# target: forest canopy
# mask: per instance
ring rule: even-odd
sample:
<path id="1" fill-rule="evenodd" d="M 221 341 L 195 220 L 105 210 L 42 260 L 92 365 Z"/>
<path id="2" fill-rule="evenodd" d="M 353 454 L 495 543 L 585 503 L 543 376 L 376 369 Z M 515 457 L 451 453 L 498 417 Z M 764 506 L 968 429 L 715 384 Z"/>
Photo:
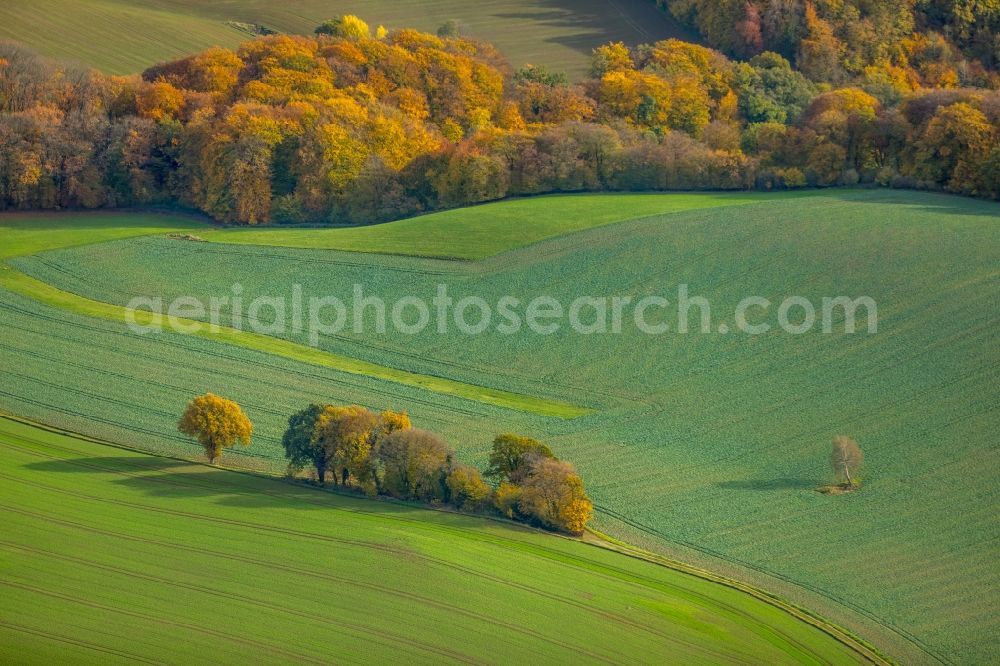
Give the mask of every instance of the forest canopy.
<path id="1" fill-rule="evenodd" d="M 140 76 L 109 76 L 48 61 L 11 42 L 0 43 L 0 209 L 45 209 L 173 205 L 197 210 L 229 223 L 370 222 L 515 195 L 596 190 L 737 189 L 872 184 L 933 189 L 992 198 L 1000 196 L 1000 77 L 981 51 L 979 19 L 949 35 L 916 30 L 912 20 L 879 38 L 883 48 L 858 50 L 861 60 L 844 59 L 856 49 L 824 3 L 801 5 L 806 27 L 781 42 L 767 22 L 781 2 L 701 3 L 691 0 L 670 4 L 676 14 L 687 5 L 700 22 L 712 14 L 700 4 L 760 14 L 761 40 L 751 39 L 753 47 L 717 40 L 710 26 L 698 26 L 707 39 L 732 55 L 677 39 L 630 47 L 617 42 L 594 49 L 591 77 L 576 84 L 539 64 L 514 70 L 490 44 L 459 37 L 441 37 L 408 29 L 371 31 L 357 16 L 327 21 L 314 36 L 271 35 L 246 42 L 235 51 L 217 48 L 150 68 Z"/>

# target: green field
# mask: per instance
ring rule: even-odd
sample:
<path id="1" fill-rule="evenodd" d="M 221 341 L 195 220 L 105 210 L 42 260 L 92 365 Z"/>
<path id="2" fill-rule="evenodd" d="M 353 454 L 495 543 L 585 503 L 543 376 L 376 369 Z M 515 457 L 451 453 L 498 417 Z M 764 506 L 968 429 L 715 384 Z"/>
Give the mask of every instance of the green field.
<path id="1" fill-rule="evenodd" d="M 208 240 L 228 243 L 388 254 L 449 259 L 477 260 L 574 232 L 647 216 L 738 205 L 804 196 L 801 192 L 773 193 L 729 193 L 571 194 L 507 200 L 479 206 L 442 211 L 385 224 L 345 228 L 310 229 L 266 228 L 230 228 L 207 231 L 198 235 Z"/>
<path id="2" fill-rule="evenodd" d="M 211 655 L 212 663 L 366 663 L 404 660 L 408 663 L 491 663 L 502 660 L 536 663 L 649 663 L 665 656 L 688 662 L 735 663 L 860 663 L 862 656 L 817 628 L 744 592 L 611 551 L 501 523 L 388 503 L 353 499 L 286 483 L 118 449 L 0 418 L 0 512 L 5 526 L 0 536 L 0 662 L 12 663 L 63 663 L 71 652 L 74 663 L 192 663 Z"/>
<path id="3" fill-rule="evenodd" d="M 933 194 L 856 190 L 726 202 L 718 195 L 659 195 L 679 203 L 657 216 L 647 197 L 558 197 L 494 204 L 363 229 L 317 230 L 314 250 L 242 244 L 302 244 L 302 230 L 206 230 L 197 234 L 238 244 L 181 242 L 158 233 L 10 258 L 13 268 L 66 292 L 120 306 L 137 294 L 217 296 L 239 282 L 247 299 L 257 294 L 284 295 L 298 282 L 306 294 L 347 294 L 356 282 L 373 294 L 430 296 L 445 281 L 455 297 L 548 294 L 567 302 L 579 295 L 669 295 L 681 282 L 711 301 L 715 322 L 723 322 L 743 296 L 872 296 L 880 306 L 877 334 L 702 334 L 581 336 L 565 331 L 549 336 L 356 334 L 348 329 L 320 341 L 324 352 L 380 366 L 594 410 L 570 420 L 454 396 L 206 339 L 167 333 L 131 335 L 119 321 L 90 317 L 11 291 L 0 292 L 5 334 L 0 343 L 0 408 L 74 430 L 181 456 L 197 452 L 173 431 L 178 413 L 193 393 L 210 390 L 239 400 L 256 425 L 255 445 L 229 457 L 231 464 L 279 469 L 282 425 L 290 412 L 315 399 L 409 410 L 418 425 L 444 433 L 465 458 L 482 465 L 492 435 L 509 428 L 546 439 L 558 454 L 577 463 L 600 510 L 597 527 L 642 546 L 748 579 L 836 620 L 909 663 L 944 661 L 984 662 L 996 654 L 997 617 L 992 600 L 1000 586 L 997 463 L 1000 278 L 1000 205 Z M 812 490 L 830 479 L 825 460 L 833 434 L 854 435 L 867 452 L 863 491 L 830 498 Z M 24 226 L 50 224 L 44 216 L 4 218 L 3 228 L 21 227 L 18 256 L 46 247 L 28 242 Z M 337 248 L 487 258 L 471 262 L 333 251 Z M 107 234 L 128 236 L 129 216 L 109 216 Z M 483 238 L 477 224 L 503 229 L 507 232 Z M 289 333 L 287 343 L 302 344 L 303 336 Z M 529 204 L 540 211 L 533 227 Z"/>
<path id="4" fill-rule="evenodd" d="M 578 77 L 586 73 L 592 48 L 609 41 L 621 40 L 627 43 L 649 43 L 670 37 L 691 37 L 649 0 L 555 0 L 543 3 L 520 0 L 502 0 L 486 3 L 468 3 L 451 0 L 343 1 L 332 3 L 320 0 L 213 2 L 190 0 L 5 0 L 0 7 L 0 39 L 15 39 L 52 57 L 85 63 L 111 73 L 136 73 L 155 63 L 184 56 L 213 45 L 234 47 L 252 35 L 232 26 L 231 22 L 262 25 L 281 32 L 308 34 L 323 20 L 345 13 L 357 14 L 374 26 L 409 27 L 433 32 L 448 19 L 458 19 L 465 35 L 494 42 L 516 68 L 527 63 L 542 64 Z"/>

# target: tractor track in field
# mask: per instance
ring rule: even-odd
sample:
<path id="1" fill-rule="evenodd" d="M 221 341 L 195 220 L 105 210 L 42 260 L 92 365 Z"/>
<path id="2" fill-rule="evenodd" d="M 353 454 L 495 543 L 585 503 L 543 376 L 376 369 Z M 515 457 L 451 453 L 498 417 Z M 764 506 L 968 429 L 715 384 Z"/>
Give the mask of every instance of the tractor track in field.
<path id="1" fill-rule="evenodd" d="M 347 380 L 340 380 L 300 370 L 285 368 L 268 363 L 256 361 L 202 348 L 192 347 L 161 337 L 155 339 L 146 339 L 118 331 L 109 330 L 21 309 L 6 303 L 0 303 L 0 310 L 12 310 L 26 316 L 43 319 L 60 324 L 125 338 L 132 340 L 143 340 L 155 345 L 165 345 L 217 359 L 224 359 L 255 368 L 262 368 L 288 374 L 293 374 L 342 386 L 346 388 L 355 388 L 354 384 Z M 436 391 L 416 385 L 401 383 L 362 373 L 353 373 L 346 370 L 324 366 L 313 366 L 322 368 L 334 373 L 345 374 L 352 377 L 363 377 L 368 381 L 398 384 L 412 390 L 423 391 L 456 399 L 481 402 L 473 399 L 450 394 L 441 394 Z M 406 398 L 410 401 L 451 411 L 468 416 L 482 416 L 479 412 L 448 405 L 435 401 L 417 398 Z M 289 363 L 311 366 L 310 363 L 268 352 L 244 347 L 230 343 L 214 341 L 209 342 L 242 349 L 247 353 L 280 358 Z M 119 349 L 113 346 L 96 344 L 90 341 L 84 342 L 77 338 L 34 332 L 76 344 L 82 344 L 113 352 L 120 353 Z M 371 392 L 383 395 L 390 398 L 399 397 L 394 393 L 385 389 L 369 388 Z M 479 403 L 489 407 L 506 409 L 490 403 Z M 247 379 L 246 376 L 230 374 L 234 378 Z M 20 327 L 6 325 L 12 328 Z"/>
<path id="2" fill-rule="evenodd" d="M 595 575 L 619 581 L 628 580 L 643 587 L 666 588 L 699 598 L 704 605 L 721 607 L 742 618 L 750 625 L 765 626 L 766 630 L 780 635 L 791 644 L 807 653 L 811 653 L 810 648 L 788 634 L 765 625 L 745 611 L 725 602 L 705 596 L 687 589 L 608 565 L 598 565 L 603 571 L 593 569 L 594 563 L 588 560 L 572 556 L 541 546 L 534 546 L 526 550 L 523 545 L 509 539 L 499 538 L 478 539 L 509 547 L 578 571 L 582 566 Z M 679 640 L 674 637 L 618 615 L 593 609 L 565 596 L 544 592 L 535 588 L 443 560 L 417 553 L 419 558 L 450 570 L 454 569 L 475 577 L 480 577 L 495 583 L 508 586 L 561 603 L 565 603 L 614 622 L 621 622 L 669 641 L 683 643 L 697 650 L 706 650 L 703 646 Z M 458 528 L 447 528 L 437 525 L 429 527 L 426 522 L 394 516 L 385 516 L 387 518 L 428 529 L 468 537 L 469 531 Z M 380 520 L 383 516 L 375 516 L 369 512 L 330 506 L 329 503 L 304 500 L 309 503 L 319 504 L 332 509 L 369 516 Z M 137 475 L 122 471 L 88 464 L 81 464 L 85 467 L 91 467 L 126 476 L 140 476 L 145 479 L 157 480 L 147 475 Z M 37 484 L 56 492 L 81 497 L 86 495 L 74 493 L 44 484 Z M 35 451 L 28 451 L 34 455 L 61 460 L 66 460 L 55 456 L 48 456 Z M 164 482 L 174 485 L 204 486 L 164 480 Z M 245 523 L 249 529 L 263 528 L 254 523 Z M 85 496 L 93 500 L 100 502 L 106 500 L 98 497 Z M 20 481 L 17 477 L 1 474 L 1 476 Z M 135 504 L 136 508 L 147 508 L 147 505 Z M 282 497 L 281 493 L 265 493 L 271 495 Z M 542 551 L 550 556 L 540 555 L 535 551 Z M 37 442 L 45 446 L 52 446 L 48 443 Z M 843 640 L 838 636 L 830 633 L 838 640 Z M 576 562 L 575 566 L 564 560 Z M 108 500 L 114 503 L 123 503 L 118 501 Z M 127 507 L 133 503 L 124 503 Z M 168 509 L 164 513 L 172 513 Z M 280 532 L 282 528 L 274 528 Z M 200 517 L 198 513 L 193 516 Z"/>
<path id="3" fill-rule="evenodd" d="M 370 269 L 373 273 L 384 272 L 434 276 L 464 275 L 464 270 L 446 270 L 443 264 L 439 270 L 378 264 L 374 265 L 370 261 L 362 260 L 354 262 L 343 259 L 327 259 L 316 257 L 287 256 L 296 253 L 321 251 L 347 253 L 368 258 L 381 256 L 402 257 L 412 259 L 415 263 L 423 261 L 438 261 L 451 267 L 452 261 L 438 258 L 407 255 L 395 255 L 384 253 L 368 253 L 349 250 L 342 250 L 322 248 L 303 248 L 290 246 L 227 242 L 223 241 L 210 241 L 189 249 L 190 254 L 201 254 L 225 256 L 248 257 L 286 261 L 290 259 L 299 264 L 314 264 L 324 266 L 335 266 Z M 223 246 L 235 248 L 248 246 L 271 248 L 270 252 L 255 252 L 238 249 L 222 249 Z"/>
<path id="4" fill-rule="evenodd" d="M 359 588 L 414 602 L 492 625 L 500 626 L 514 633 L 524 633 L 567 651 L 581 654 L 596 660 L 611 664 L 615 661 L 576 645 L 547 636 L 526 626 L 509 623 L 495 616 L 490 616 L 428 597 L 385 586 L 315 570 L 299 568 L 261 559 L 172 542 L 103 529 L 22 509 L 14 509 L 5 505 L 5 510 L 92 534 L 217 558 L 230 562 L 254 565 L 259 567 L 331 582 L 341 585 Z"/>
<path id="5" fill-rule="evenodd" d="M 89 340 L 85 342 L 79 339 L 21 327 L 10 323 L 5 323 L 6 327 L 35 335 L 91 347 L 118 354 L 122 353 L 120 349 L 112 345 L 103 345 Z M 315 381 L 342 386 L 344 389 L 357 388 L 347 380 L 340 380 L 306 372 L 269 365 L 269 369 L 273 369 L 285 374 L 296 374 Z M 483 416 L 479 413 L 444 405 L 439 402 L 409 397 L 405 400 L 427 406 L 439 408 L 468 416 Z M 202 350 L 160 340 L 154 342 L 175 346 L 189 352 L 202 353 L 255 367 L 259 365 L 236 357 L 210 353 Z M 292 387 L 262 378 L 256 378 L 252 379 L 258 385 L 287 390 Z M 215 369 L 212 375 L 237 380 L 248 380 L 248 376 Z M 398 395 L 387 390 L 368 387 L 366 391 L 389 398 L 398 398 Z M 94 328 L 95 332 L 103 332 L 115 335 L 125 335 L 117 332 Z M 157 363 L 168 363 L 168 359 L 156 358 Z M 149 380 L 138 378 L 133 379 L 146 384 Z M 5 304 L 0 303 L 0 310 L 5 309 Z M 51 318 L 56 322 L 63 321 L 56 318 Z M 331 368 L 330 372 L 341 372 Z M 63 323 L 74 325 L 72 321 Z"/>
<path id="6" fill-rule="evenodd" d="M 0 585 L 77 604 L 94 610 L 113 613 L 147 621 L 164 626 L 202 634 L 243 646 L 252 647 L 286 657 L 290 657 L 310 663 L 325 664 L 329 662 L 304 653 L 280 648 L 274 645 L 212 629 L 208 627 L 172 620 L 163 617 L 118 607 L 109 606 L 80 597 L 8 580 L 0 580 Z M 9 550 L 19 550 L 42 556 L 53 556 L 53 552 L 0 540 L 0 548 L 5 547 Z"/>
<path id="7" fill-rule="evenodd" d="M 921 347 L 920 351 L 914 354 L 908 349 L 904 349 L 887 362 L 883 362 L 880 367 L 884 368 L 890 366 L 890 362 L 896 363 L 918 358 L 947 342 L 951 342 L 962 339 L 972 333 L 987 328 L 983 326 L 978 329 L 973 328 L 964 330 L 945 340 L 938 341 L 934 345 Z M 809 363 L 815 361 L 808 353 L 800 353 L 782 367 L 782 373 L 788 373 L 798 368 L 806 368 Z M 746 375 L 746 382 L 751 383 L 773 376 L 773 370 L 764 369 Z M 839 379 L 837 384 L 829 384 L 831 388 L 851 381 L 850 377 Z M 722 364 L 713 370 L 718 372 L 727 371 L 728 365 Z M 850 350 L 841 352 L 842 357 L 850 354 Z M 832 357 L 828 363 L 838 357 Z M 669 393 L 664 395 L 669 398 Z"/>
<path id="8" fill-rule="evenodd" d="M 712 283 L 708 288 L 715 289 L 722 285 L 733 282 L 738 279 L 767 268 L 773 262 L 775 257 L 789 256 L 789 252 L 778 252 L 766 257 L 767 261 L 763 264 L 749 268 L 739 275 L 732 276 Z M 629 284 L 626 288 L 630 290 L 650 281 L 650 278 L 665 274 L 676 269 L 675 267 L 670 267 L 653 273 Z M 692 255 L 694 261 L 701 261 L 720 254 L 731 248 L 727 245 L 715 250 Z M 737 240 L 744 244 L 750 244 L 759 234 L 756 230 Z M 680 259 L 684 262 L 688 262 L 693 259 L 690 253 Z M 888 293 L 893 294 L 906 291 L 903 287 L 899 287 L 893 291 Z M 842 322 L 844 317 L 839 317 L 833 324 Z M 811 275 L 812 280 L 818 279 L 819 275 Z M 803 277 L 810 277 L 809 274 L 803 274 Z M 632 235 L 639 235 L 638 231 Z M 704 291 L 700 287 L 698 291 Z"/>
<path id="9" fill-rule="evenodd" d="M 277 366 L 269 363 L 254 361 L 223 353 L 181 344 L 164 338 L 148 339 L 118 331 L 110 330 L 22 309 L 0 301 L 0 310 L 14 311 L 24 316 L 45 320 L 68 326 L 134 340 L 143 340 L 155 345 L 164 345 L 207 356 L 232 361 L 246 366 L 271 370 L 286 374 L 293 374 L 349 388 L 357 388 L 352 382 L 300 370 Z M 444 394 L 417 385 L 401 383 L 361 373 L 352 373 L 345 370 L 323 366 L 313 366 L 321 367 L 330 372 L 356 377 L 364 377 L 367 381 L 394 383 L 413 391 L 423 391 L 453 399 L 474 402 L 488 408 L 520 410 L 509 408 L 451 394 Z M 469 416 L 482 417 L 482 413 L 437 401 L 411 397 L 406 397 L 408 401 Z M 120 354 L 119 348 L 54 334 L 31 331 L 38 334 L 69 342 L 91 346 Z M 217 344 L 243 349 L 248 353 L 281 358 L 287 363 L 310 366 L 310 363 L 267 352 L 216 341 L 208 341 Z M 398 394 L 382 389 L 369 387 L 365 389 L 398 400 Z M 248 379 L 244 376 L 231 375 L 240 379 Z M 537 417 L 541 416 L 530 412 L 522 412 Z M 5 324 L 13 329 L 18 327 Z M 466 384 L 472 388 L 476 385 Z"/>
<path id="10" fill-rule="evenodd" d="M 763 378 L 772 374 L 773 370 L 764 369 L 757 373 L 747 376 L 747 381 L 751 381 Z M 807 352 L 797 354 L 796 364 L 803 365 L 813 359 Z M 926 317 L 927 311 L 925 310 L 921 313 L 912 315 L 912 317 L 922 316 Z M 833 326 L 843 321 L 843 316 L 832 322 Z M 715 370 L 724 370 L 727 365 L 720 365 Z M 787 365 L 785 370 L 796 366 L 792 365 Z M 773 341 L 766 338 L 763 342 L 767 343 Z M 963 331 L 960 335 L 964 335 L 970 331 Z"/>
<path id="11" fill-rule="evenodd" d="M 0 389 L 0 396 L 5 396 L 24 403 L 39 407 L 71 417 L 86 421 L 91 421 L 115 428 L 181 444 L 185 450 L 191 451 L 192 443 L 189 439 L 178 434 L 166 433 L 158 430 L 142 427 L 130 422 L 117 421 L 112 419 L 76 411 L 54 404 L 8 392 Z M 231 452 L 235 455 L 248 459 L 255 459 L 272 462 L 277 459 L 248 453 L 239 450 Z M 257 440 L 278 444 L 280 440 L 258 435 Z M 152 455 L 164 455 L 151 450 L 146 450 L 142 452 Z"/>
<path id="12" fill-rule="evenodd" d="M 863 616 L 877 625 L 905 639 L 928 656 L 943 664 L 952 664 L 952 662 L 906 630 L 886 621 L 864 608 L 816 585 L 803 582 L 741 559 L 727 555 L 719 551 L 671 536 L 655 528 L 630 518 L 613 509 L 594 503 L 595 510 L 642 532 L 668 543 L 678 544 L 690 549 L 747 570 L 751 570 L 768 577 L 778 579 L 788 584 L 805 589 L 835 602 Z"/>
<path id="13" fill-rule="evenodd" d="M 0 540 L 0 544 L 42 556 L 130 578 L 216 597 L 229 601 L 242 603 L 312 621 L 317 621 L 316 617 L 308 612 L 203 585 L 182 582 L 71 556 L 64 554 L 7 542 Z M 442 657 L 453 659 L 460 662 L 472 664 L 478 663 L 469 656 L 459 652 L 358 623 L 348 622 L 340 618 L 324 618 L 321 622 L 326 623 L 369 636 L 380 642 L 388 640 L 393 642 L 383 644 L 390 649 L 405 645 Z"/>
<path id="14" fill-rule="evenodd" d="M 65 415 L 95 422 L 157 438 L 175 441 L 190 446 L 191 442 L 180 435 L 166 434 L 159 431 L 132 424 L 127 424 L 100 416 L 85 414 L 31 398 L 8 392 L 0 389 L 0 394 L 18 401 L 51 410 Z"/>
<path id="15" fill-rule="evenodd" d="M 112 655 L 138 663 L 158 665 L 162 663 L 136 654 L 115 649 L 48 631 L 25 626 L 13 623 L 0 618 L 0 628 L 5 628 L 50 640 L 107 654 Z"/>
<path id="16" fill-rule="evenodd" d="M 111 329 L 94 326 L 21 308 L 8 302 L 0 302 L 0 310 L 8 310 L 29 318 L 50 321 L 58 324 L 129 339 L 146 341 L 156 345 L 165 345 L 217 358 L 221 358 L 257 368 L 264 368 L 298 375 L 351 388 L 356 386 L 348 380 L 339 380 L 300 370 L 279 367 L 265 362 L 253 362 L 243 358 L 203 348 L 191 347 L 163 337 L 147 338 Z M 322 368 L 327 371 L 355 377 L 364 377 L 367 381 L 397 384 L 411 390 L 422 391 L 458 400 L 463 400 L 479 404 L 489 408 L 510 410 L 541 418 L 556 418 L 540 414 L 529 408 L 509 407 L 478 398 L 473 398 L 362 372 L 356 372 L 331 366 L 320 365 L 285 356 L 279 353 L 260 350 L 234 343 L 211 339 L 197 338 L 211 343 L 229 346 L 252 353 L 279 358 L 288 363 Z M 438 374 L 415 372 L 315 348 L 308 348 L 352 361 L 383 367 L 388 370 L 431 379 L 439 379 L 472 389 L 501 392 L 516 397 L 572 405 L 564 400 L 543 398 L 515 391 L 475 384 Z M 406 400 L 469 416 L 482 416 L 482 413 L 431 400 L 410 397 Z M 47 332 L 43 333 L 11 325 L 11 328 L 59 339 L 77 344 L 84 344 L 115 352 L 119 351 L 115 347 L 58 335 Z M 371 392 L 378 393 L 390 398 L 397 398 L 398 394 L 384 389 L 368 388 Z M 304 346 L 296 342 L 282 338 L 274 338 L 275 341 Z M 110 321 L 104 318 L 72 313 L 80 317 Z M 622 396 L 611 396 L 622 401 Z M 46 306 L 61 311 L 59 307 Z M 567 387 L 575 390 L 580 387 Z"/>
<path id="17" fill-rule="evenodd" d="M 957 340 L 975 333 L 977 329 L 967 329 L 949 339 L 944 340 L 932 346 L 925 346 L 916 354 L 904 352 L 868 370 L 863 374 L 843 377 L 836 382 L 824 385 L 823 389 L 809 393 L 809 398 L 816 396 L 835 392 L 843 386 L 876 377 L 885 371 L 899 364 L 902 360 L 911 361 L 934 351 L 936 347 L 950 341 Z M 929 387 L 890 403 L 882 404 L 869 412 L 852 416 L 850 423 L 898 406 L 948 387 L 968 380 L 969 376 L 961 376 Z M 779 412 L 807 398 L 802 395 L 796 395 L 778 404 L 769 406 L 765 412 L 745 413 L 742 418 L 732 419 L 726 422 L 726 427 L 734 427 L 753 418 L 758 418 L 761 413 Z M 782 442 L 802 439 L 825 433 L 825 429 L 819 428 L 809 431 L 805 431 L 786 437 Z M 729 462 L 755 454 L 755 451 L 745 449 L 739 453 L 729 456 L 715 458 L 712 463 Z M 710 430 L 718 430 L 720 425 L 717 421 L 709 426 L 694 430 L 684 432 L 682 436 L 692 438 L 704 434 Z M 999 367 L 1000 362 L 987 367 L 983 372 L 987 374 Z M 677 469 L 692 469 L 696 466 L 692 465 L 687 467 L 680 467 Z M 989 326 L 985 325 L 977 330 L 987 330 Z"/>
<path id="18" fill-rule="evenodd" d="M 429 358 L 425 355 L 408 351 L 385 344 L 376 344 L 341 334 L 322 335 L 322 338 L 335 340 L 342 345 L 359 347 L 376 355 L 382 353 L 417 362 L 430 361 L 433 365 L 460 371 L 475 373 L 481 376 L 500 375 L 516 383 L 521 383 L 532 391 L 540 389 L 544 391 L 553 388 L 561 389 L 562 393 L 559 399 L 568 401 L 597 396 L 614 401 L 628 404 L 642 402 L 637 396 L 630 397 L 604 390 L 552 381 L 540 381 L 534 377 L 501 368 L 491 368 L 481 365 L 460 362 L 440 357 Z M 65 275 L 80 282 L 93 285 L 100 291 L 111 291 L 127 297 L 136 294 L 104 285 L 97 285 L 92 281 L 77 276 L 60 264 L 37 255 L 31 258 L 54 271 Z M 322 351 L 364 361 L 378 365 L 384 365 L 380 361 L 367 359 L 340 351 L 335 347 L 328 349 L 321 347 L 315 347 Z M 72 291 L 53 284 L 57 288 L 87 299 L 114 305 L 118 305 Z M 405 371 L 432 376 L 443 376 L 433 371 L 428 372 L 398 368 Z M 276 340 L 283 340 L 297 344 L 302 342 L 288 337 L 275 337 Z M 519 388 L 499 389 L 516 393 L 524 389 Z"/>
<path id="19" fill-rule="evenodd" d="M 67 491 L 50 485 L 25 481 L 16 476 L 0 473 L 1 478 L 42 488 L 49 491 L 99 503 L 104 503 L 207 522 L 242 528 L 251 532 L 264 531 L 305 539 L 378 550 L 410 559 L 416 559 L 444 571 L 461 573 L 549 600 L 564 605 L 571 606 L 588 614 L 614 624 L 628 626 L 669 643 L 682 645 L 696 652 L 713 654 L 722 660 L 731 656 L 698 643 L 678 638 L 671 634 L 612 612 L 599 610 L 566 596 L 549 592 L 446 560 L 409 550 L 395 548 L 382 544 L 337 538 L 332 536 L 242 521 L 212 517 L 192 513 L 153 507 L 145 504 L 109 499 L 78 492 Z M 710 604 L 725 607 L 740 616 L 746 616 L 746 612 L 709 599 Z M 0 509 L 25 512 L 21 509 L 0 503 Z M 806 647 L 793 638 L 785 636 L 788 641 L 808 651 Z M 592 571 L 596 575 L 621 580 L 608 574 Z M 575 569 L 572 565 L 557 560 L 556 564 Z M 108 469 L 106 471 L 127 475 L 119 471 Z M 166 482 L 172 485 L 191 485 L 172 482 Z M 661 581 L 655 581 L 658 586 L 665 586 Z M 409 523 L 419 523 L 419 521 L 403 520 Z M 101 469 L 97 466 L 82 465 L 88 467 Z M 53 519 L 39 514 L 40 518 Z M 771 627 L 767 627 L 770 632 L 776 633 Z M 629 573 L 632 578 L 642 578 Z M 542 558 L 551 563 L 551 558 Z M 467 530 L 462 536 L 468 536 Z M 753 622 L 758 622 L 748 617 Z"/>
<path id="20" fill-rule="evenodd" d="M 112 371 L 105 368 L 52 357 L 38 352 L 9 345 L 0 342 L 0 349 L 3 349 L 60 365 L 77 368 L 93 374 L 120 379 L 127 381 L 136 382 L 173 392 L 189 398 L 191 394 L 190 388 L 151 379 L 144 379 L 136 376 Z M 287 416 L 289 412 L 254 403 L 247 402 L 248 411 L 268 414 L 279 417 Z M 17 376 L 35 381 L 40 381 L 35 378 L 17 374 Z M 62 385 L 57 385 L 61 389 L 65 387 Z M 129 407 L 135 407 L 130 402 Z"/>
<path id="21" fill-rule="evenodd" d="M 170 432 L 138 427 L 132 424 L 86 413 L 78 412 L 31 398 L 0 390 L 0 395 L 5 395 L 19 401 L 54 410 L 67 415 L 96 421 L 156 437 L 190 445 L 190 440 Z M 260 451 L 253 453 L 236 450 L 233 454 L 243 456 L 252 456 L 267 460 L 276 460 L 280 459 L 279 450 L 273 447 L 280 444 L 280 438 L 256 433 L 253 441 L 272 444 L 272 456 Z M 263 408 L 251 403 L 245 403 L 256 411 L 278 416 L 282 416 L 294 411 L 296 407 L 289 407 L 287 411 L 279 412 L 269 408 Z M 169 385 L 164 385 L 154 381 L 140 378 L 130 378 L 137 383 L 166 389 L 170 389 Z M 154 414 L 164 415 L 154 408 L 146 408 L 129 402 L 129 409 Z M 58 385 L 57 390 L 68 394 L 85 395 L 85 391 L 71 388 L 65 385 Z M 93 395 L 96 400 L 105 401 L 113 400 L 97 394 Z M 33 377 L 23 376 L 33 382 L 46 383 Z M 444 419 L 436 418 L 427 420 L 451 423 Z M 189 398 L 193 393 L 187 389 L 183 394 Z M 173 421 L 174 415 L 165 416 Z M 95 369 L 96 373 L 101 374 L 100 369 Z M 6 348 L 1 343 L 0 349 Z M 70 362 L 65 365 L 75 365 Z M 285 389 L 289 387 L 279 387 Z"/>
<path id="22" fill-rule="evenodd" d="M 918 399 L 938 392 L 950 386 L 967 381 L 970 377 L 960 377 L 934 385 L 895 401 L 881 405 L 867 412 L 853 414 L 841 424 L 841 428 L 885 412 Z M 777 441 L 782 443 L 789 441 L 814 439 L 828 434 L 828 428 L 820 427 L 814 429 L 800 432 Z M 715 459 L 715 463 L 736 461 L 754 454 L 754 450 L 744 450 L 733 455 Z M 952 420 L 929 429 L 926 431 L 940 430 L 959 422 L 971 415 L 966 415 L 961 418 Z M 971 416 L 976 416 L 1000 408 L 1000 405 L 994 405 L 989 408 L 980 412 L 976 412 Z M 981 374 L 992 374 L 989 368 Z M 993 367 L 1000 367 L 999 363 Z"/>

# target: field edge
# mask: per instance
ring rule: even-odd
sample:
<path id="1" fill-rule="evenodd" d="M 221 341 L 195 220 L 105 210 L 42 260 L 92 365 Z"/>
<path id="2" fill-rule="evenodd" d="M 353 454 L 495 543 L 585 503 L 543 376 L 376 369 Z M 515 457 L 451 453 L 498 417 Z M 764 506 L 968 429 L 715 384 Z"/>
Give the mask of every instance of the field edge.
<path id="1" fill-rule="evenodd" d="M 0 410 L 0 419 L 22 424 L 37 429 L 107 447 L 151 457 L 171 460 L 274 481 L 356 499 L 396 504 L 433 512 L 454 514 L 469 518 L 494 522 L 552 537 L 571 541 L 613 552 L 741 592 L 782 611 L 798 620 L 815 628 L 852 650 L 868 662 L 882 666 L 898 666 L 898 662 L 861 637 L 809 610 L 788 601 L 763 589 L 742 581 L 648 551 L 589 527 L 581 538 L 552 532 L 497 516 L 461 512 L 447 508 L 383 497 L 373 498 L 332 487 L 319 488 L 287 476 L 249 468 L 233 466 L 222 463 L 210 464 L 198 459 L 158 453 L 62 428 Z"/>

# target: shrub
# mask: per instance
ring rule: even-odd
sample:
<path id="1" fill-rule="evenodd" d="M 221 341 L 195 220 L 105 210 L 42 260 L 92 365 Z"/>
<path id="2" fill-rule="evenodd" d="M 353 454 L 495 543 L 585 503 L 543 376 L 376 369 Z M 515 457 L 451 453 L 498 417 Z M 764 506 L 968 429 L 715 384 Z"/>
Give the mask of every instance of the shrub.
<path id="1" fill-rule="evenodd" d="M 781 178 L 785 187 L 791 189 L 805 187 L 807 184 L 807 180 L 805 175 L 802 170 L 796 167 L 791 167 L 786 169 L 781 170 Z"/>
<path id="2" fill-rule="evenodd" d="M 446 500 L 445 477 L 453 455 L 452 449 L 436 434 L 421 429 L 406 429 L 393 432 L 379 441 L 374 457 L 382 471 L 378 483 L 381 491 L 398 498 L 431 502 Z"/>
<path id="3" fill-rule="evenodd" d="M 572 465 L 568 462 L 547 458 L 537 458 L 532 464 L 522 485 L 518 505 L 518 511 L 529 520 L 548 528 L 575 533 L 581 532 L 592 514 L 593 507 L 584 490 L 583 482 Z"/>
<path id="4" fill-rule="evenodd" d="M 895 169 L 889 166 L 884 166 L 878 170 L 875 176 L 875 183 L 882 187 L 888 187 L 892 185 L 894 180 L 898 175 Z"/>
<path id="5" fill-rule="evenodd" d="M 478 469 L 467 465 L 459 464 L 454 466 L 447 476 L 446 481 L 450 502 L 459 509 L 467 511 L 475 511 L 482 507 L 485 500 L 489 497 L 491 490 L 489 486 L 483 479 Z"/>
<path id="6" fill-rule="evenodd" d="M 505 481 L 500 483 L 494 492 L 493 497 L 493 504 L 497 511 L 508 518 L 515 518 L 521 494 L 521 488 L 514 484 Z"/>

